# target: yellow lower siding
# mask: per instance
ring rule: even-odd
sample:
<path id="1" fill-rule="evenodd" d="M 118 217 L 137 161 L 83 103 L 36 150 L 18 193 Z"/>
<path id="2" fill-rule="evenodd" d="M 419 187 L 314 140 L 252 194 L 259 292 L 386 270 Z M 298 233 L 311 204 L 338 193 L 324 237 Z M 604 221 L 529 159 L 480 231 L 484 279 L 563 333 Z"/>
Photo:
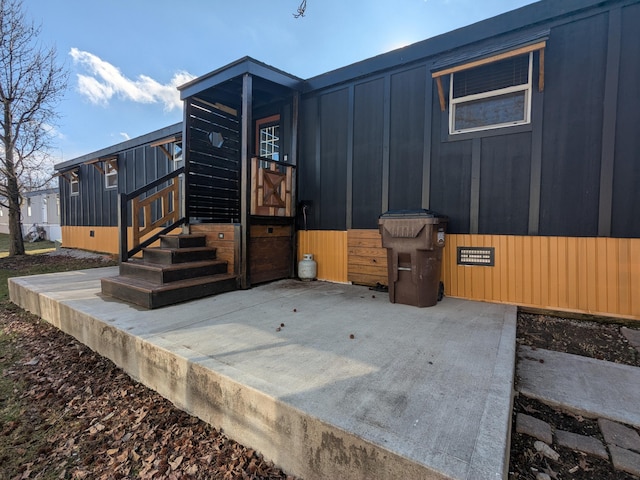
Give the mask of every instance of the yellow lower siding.
<path id="1" fill-rule="evenodd" d="M 110 254 L 119 255 L 119 232 L 118 227 L 88 226 L 62 226 L 62 246 L 66 248 L 73 248 Z M 128 230 L 128 248 L 132 249 L 132 241 L 133 237 L 131 227 Z M 178 228 L 169 234 L 176 234 L 182 231 Z M 161 230 L 157 229 L 149 235 Z M 159 244 L 155 243 L 152 246 Z"/>
<path id="2" fill-rule="evenodd" d="M 443 261 L 442 277 L 447 295 L 454 297 L 554 310 L 636 319 L 640 319 L 640 239 L 556 237 L 489 235 L 452 235 L 447 235 Z M 314 253 L 318 264 L 318 278 L 325 280 L 371 284 L 374 280 L 385 279 L 386 270 L 384 250 L 379 244 L 377 230 L 349 230 L 350 246 L 347 245 L 347 232 L 331 231 L 310 231 L 298 232 L 298 246 L 299 258 L 304 253 Z M 495 247 L 495 267 L 457 265 L 457 246 L 470 247 Z"/>
<path id="3" fill-rule="evenodd" d="M 317 263 L 317 279 L 344 283 L 348 282 L 347 271 L 347 231 L 298 231 L 298 260 L 301 260 L 303 254 L 310 253 L 314 255 L 314 259 Z"/>
<path id="4" fill-rule="evenodd" d="M 119 244 L 119 238 L 118 227 L 84 226 L 62 226 L 62 246 L 66 248 L 73 248 L 104 253 L 114 254 L 118 254 Z"/>
<path id="5" fill-rule="evenodd" d="M 640 239 L 512 236 L 484 235 L 448 235 L 443 261 L 443 281 L 448 295 L 476 300 L 515 304 L 529 307 L 640 319 Z M 457 266 L 457 246 L 472 247 L 495 247 L 495 267 Z"/>

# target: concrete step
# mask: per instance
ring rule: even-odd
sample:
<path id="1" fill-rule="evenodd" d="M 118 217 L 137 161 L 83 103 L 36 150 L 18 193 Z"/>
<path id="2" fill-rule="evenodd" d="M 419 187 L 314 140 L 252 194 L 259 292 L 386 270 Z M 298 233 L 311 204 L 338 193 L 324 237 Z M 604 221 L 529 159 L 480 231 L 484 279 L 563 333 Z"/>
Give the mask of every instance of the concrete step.
<path id="1" fill-rule="evenodd" d="M 186 279 L 219 274 L 227 273 L 227 262 L 220 260 L 208 260 L 204 261 L 172 264 L 167 265 L 163 264 L 146 263 L 138 260 L 130 260 L 122 264 L 121 262 L 119 272 L 121 276 L 133 277 L 159 284 L 165 284 Z"/>
<path id="2" fill-rule="evenodd" d="M 520 346 L 518 350 L 518 359 L 517 374 L 519 378 L 518 391 L 524 395 L 561 408 L 592 418 L 604 418 L 633 426 L 640 427 L 640 385 L 640 368 L 567 353 Z"/>
<path id="3" fill-rule="evenodd" d="M 145 263 L 166 265 L 190 262 L 195 262 L 213 260 L 216 258 L 216 249 L 212 247 L 184 247 L 180 248 L 162 247 L 152 247 L 143 249 L 143 260 Z"/>
<path id="4" fill-rule="evenodd" d="M 180 280 L 165 284 L 159 284 L 134 277 L 122 276 L 109 277 L 101 279 L 101 288 L 103 294 L 146 308 L 152 309 L 235 290 L 237 286 L 236 276 L 232 274 L 219 274 L 207 276 Z"/>
<path id="5" fill-rule="evenodd" d="M 160 235 L 161 247 L 170 248 L 179 248 L 202 247 L 206 247 L 206 235 L 202 234 L 182 234 L 178 235 Z"/>

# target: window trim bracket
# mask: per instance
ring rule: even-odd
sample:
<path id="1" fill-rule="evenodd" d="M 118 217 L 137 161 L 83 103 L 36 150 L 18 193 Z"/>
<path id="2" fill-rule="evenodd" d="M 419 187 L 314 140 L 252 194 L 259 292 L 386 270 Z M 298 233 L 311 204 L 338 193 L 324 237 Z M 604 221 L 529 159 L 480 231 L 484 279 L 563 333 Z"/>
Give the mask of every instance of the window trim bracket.
<path id="1" fill-rule="evenodd" d="M 481 58 L 458 65 L 442 69 L 432 73 L 432 78 L 436 80 L 441 111 L 444 112 L 447 106 L 441 79 L 443 76 L 448 75 L 498 61 L 536 51 L 540 51 L 540 62 L 538 84 L 538 88 L 541 93 L 544 89 L 544 50 L 546 46 L 546 39 L 532 44 L 526 45 L 520 47 L 487 57 Z"/>

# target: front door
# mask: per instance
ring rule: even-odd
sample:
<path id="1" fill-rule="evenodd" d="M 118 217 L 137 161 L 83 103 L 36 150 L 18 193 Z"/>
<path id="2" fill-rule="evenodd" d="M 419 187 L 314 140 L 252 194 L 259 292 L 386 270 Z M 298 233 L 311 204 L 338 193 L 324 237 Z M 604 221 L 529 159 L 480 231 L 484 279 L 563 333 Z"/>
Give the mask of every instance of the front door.
<path id="1" fill-rule="evenodd" d="M 256 156 L 251 159 L 251 195 L 248 262 L 248 271 L 250 283 L 255 284 L 293 276 L 294 226 L 293 218 L 294 178 L 295 168 L 281 159 L 281 136 L 280 115 L 274 115 L 256 120 L 255 138 Z"/>

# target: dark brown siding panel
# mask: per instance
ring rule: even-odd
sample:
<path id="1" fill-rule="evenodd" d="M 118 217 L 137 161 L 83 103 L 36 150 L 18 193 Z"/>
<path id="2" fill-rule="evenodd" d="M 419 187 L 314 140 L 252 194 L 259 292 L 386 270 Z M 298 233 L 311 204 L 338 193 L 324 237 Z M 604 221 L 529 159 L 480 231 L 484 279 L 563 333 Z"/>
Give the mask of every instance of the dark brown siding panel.
<path id="1" fill-rule="evenodd" d="M 640 123 L 640 108 L 638 108 L 638 94 L 640 83 L 640 40 L 638 29 L 640 23 L 640 5 L 636 4 L 622 9 L 622 34 L 621 65 L 619 79 L 617 129 L 615 151 L 611 234 L 615 237 L 640 237 L 640 223 L 638 215 L 640 211 L 640 133 L 638 127 Z"/>
<path id="2" fill-rule="evenodd" d="M 292 261 L 292 227 L 288 225 L 273 226 L 263 225 L 251 225 L 250 230 L 249 246 L 250 254 L 249 263 L 250 279 L 252 284 L 256 284 L 279 279 L 290 277 Z"/>
<path id="3" fill-rule="evenodd" d="M 383 137 L 384 125 L 384 79 L 379 79 L 355 86 L 354 142 L 353 165 L 353 228 L 362 229 L 377 228 L 377 218 L 381 214 Z"/>
<path id="4" fill-rule="evenodd" d="M 598 231 L 598 204 L 599 196 L 603 98 L 606 60 L 608 19 L 606 15 L 599 15 L 552 29 L 546 53 L 542 177 L 541 186 L 540 233 L 544 235 L 583 236 L 595 236 Z"/>
<path id="5" fill-rule="evenodd" d="M 329 230 L 346 230 L 346 197 L 347 129 L 348 107 L 348 90 L 345 89 L 323 95 L 320 99 L 320 127 L 321 131 L 320 148 L 321 155 L 320 190 L 321 207 L 320 212 L 320 229 Z"/>
<path id="6" fill-rule="evenodd" d="M 421 67 L 391 76 L 391 110 L 390 145 L 389 202 L 389 209 L 411 209 L 420 208 L 422 203 L 422 176 L 425 116 L 425 79 L 428 73 L 425 67 Z"/>
<path id="7" fill-rule="evenodd" d="M 528 226 L 529 186 L 531 147 L 531 133 L 522 133 L 510 135 L 482 138 L 481 157 L 479 229 L 480 233 L 527 235 Z"/>

